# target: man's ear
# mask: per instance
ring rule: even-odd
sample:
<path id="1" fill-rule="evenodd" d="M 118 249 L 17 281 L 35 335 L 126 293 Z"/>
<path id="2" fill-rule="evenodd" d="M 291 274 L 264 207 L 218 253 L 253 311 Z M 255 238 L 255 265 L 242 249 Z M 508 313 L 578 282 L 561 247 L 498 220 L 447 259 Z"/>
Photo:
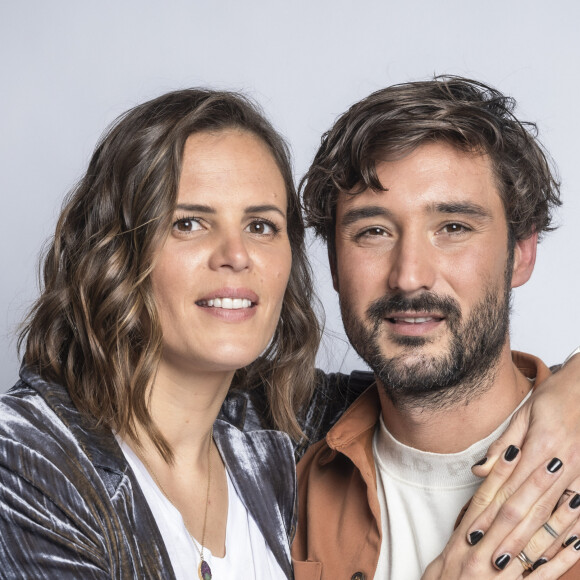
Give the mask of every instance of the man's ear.
<path id="1" fill-rule="evenodd" d="M 535 264 L 538 239 L 538 234 L 534 232 L 531 236 L 525 239 L 516 241 L 514 251 L 514 260 L 511 287 L 514 288 L 521 286 L 527 282 L 531 276 Z"/>
<path id="2" fill-rule="evenodd" d="M 336 253 L 335 249 L 331 248 L 330 242 L 327 249 L 328 255 L 329 265 L 330 267 L 333 285 L 335 291 L 339 292 L 339 288 L 337 268 Z"/>

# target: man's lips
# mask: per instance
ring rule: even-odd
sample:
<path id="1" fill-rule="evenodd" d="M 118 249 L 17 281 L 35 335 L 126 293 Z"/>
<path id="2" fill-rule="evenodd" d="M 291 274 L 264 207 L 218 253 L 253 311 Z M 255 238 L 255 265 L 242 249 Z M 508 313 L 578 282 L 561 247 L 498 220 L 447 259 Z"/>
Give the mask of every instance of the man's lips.
<path id="1" fill-rule="evenodd" d="M 425 336 L 429 335 L 437 329 L 445 321 L 445 317 L 438 313 L 432 313 L 422 312 L 418 313 L 410 312 L 402 313 L 389 313 L 384 319 L 388 324 L 394 334 L 404 336 Z"/>
<path id="2" fill-rule="evenodd" d="M 440 314 L 420 313 L 397 313 L 397 314 L 385 316 L 385 319 L 394 324 L 423 324 L 433 322 L 441 322 L 445 317 Z"/>

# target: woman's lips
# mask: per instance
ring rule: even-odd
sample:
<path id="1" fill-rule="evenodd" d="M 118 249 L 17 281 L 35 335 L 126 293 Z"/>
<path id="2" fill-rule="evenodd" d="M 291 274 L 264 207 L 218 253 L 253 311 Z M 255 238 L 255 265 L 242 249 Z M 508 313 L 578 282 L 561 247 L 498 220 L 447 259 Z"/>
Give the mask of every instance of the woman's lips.
<path id="1" fill-rule="evenodd" d="M 241 321 L 249 319 L 255 314 L 258 303 L 258 295 L 254 292 L 246 288 L 221 288 L 207 294 L 201 299 L 194 303 L 206 312 L 220 319 L 230 321 Z"/>
<path id="2" fill-rule="evenodd" d="M 249 308 L 254 306 L 256 304 L 245 298 L 234 298 L 224 297 L 222 298 L 216 298 L 205 301 L 199 301 L 196 303 L 200 306 L 205 306 L 211 308 L 220 308 L 234 310 L 245 308 Z"/>

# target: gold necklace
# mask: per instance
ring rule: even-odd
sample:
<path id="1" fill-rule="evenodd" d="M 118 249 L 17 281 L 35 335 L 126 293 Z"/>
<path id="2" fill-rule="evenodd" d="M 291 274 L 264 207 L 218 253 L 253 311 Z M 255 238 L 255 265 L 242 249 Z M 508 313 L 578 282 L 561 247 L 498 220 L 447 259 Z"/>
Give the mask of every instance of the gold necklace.
<path id="1" fill-rule="evenodd" d="M 208 475 L 205 510 L 202 533 L 201 549 L 197 547 L 197 542 L 187 527 L 184 521 L 184 526 L 192 541 L 200 557 L 200 562 L 198 568 L 198 575 L 200 580 L 212 580 L 212 574 L 210 566 L 203 556 L 209 500 L 211 477 L 211 458 L 210 453 L 213 441 L 213 427 L 212 425 L 208 446 L 207 460 L 208 462 Z M 159 489 L 169 502 L 179 511 L 177 507 L 170 497 L 161 483 L 158 479 L 154 471 L 144 456 L 140 452 L 135 449 L 137 455 L 149 472 Z"/>

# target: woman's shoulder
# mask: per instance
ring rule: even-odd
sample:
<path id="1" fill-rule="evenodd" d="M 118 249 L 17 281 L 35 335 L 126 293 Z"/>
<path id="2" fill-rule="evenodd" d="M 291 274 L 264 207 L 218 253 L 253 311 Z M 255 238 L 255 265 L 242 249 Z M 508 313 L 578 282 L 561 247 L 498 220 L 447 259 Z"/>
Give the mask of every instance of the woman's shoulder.
<path id="1" fill-rule="evenodd" d="M 99 428 L 94 420 L 81 414 L 73 404 L 66 389 L 62 386 L 45 380 L 29 368 L 22 368 L 20 380 L 8 391 L 0 396 L 0 464 L 6 474 L 25 479 L 35 483 L 42 478 L 56 482 L 63 479 L 81 484 L 89 480 L 101 479 L 112 496 L 126 469 L 126 463 L 110 429 Z"/>
<path id="2" fill-rule="evenodd" d="M 22 377 L 10 390 L 0 396 L 0 445 L 20 441 L 30 450 L 38 449 L 42 450 L 49 440 L 59 440 L 62 436 L 63 426 L 56 413 L 43 395 L 42 391 L 31 384 Z"/>
<path id="3" fill-rule="evenodd" d="M 10 390 L 0 396 L 0 441 L 8 441 L 12 440 L 26 442 L 31 449 L 44 449 L 45 445 L 51 441 L 59 441 L 62 447 L 66 446 L 67 442 L 73 443 L 74 439 L 70 426 L 76 419 L 74 415 L 78 414 L 65 388 L 60 385 L 46 381 L 31 369 L 22 367 L 20 379 Z"/>

